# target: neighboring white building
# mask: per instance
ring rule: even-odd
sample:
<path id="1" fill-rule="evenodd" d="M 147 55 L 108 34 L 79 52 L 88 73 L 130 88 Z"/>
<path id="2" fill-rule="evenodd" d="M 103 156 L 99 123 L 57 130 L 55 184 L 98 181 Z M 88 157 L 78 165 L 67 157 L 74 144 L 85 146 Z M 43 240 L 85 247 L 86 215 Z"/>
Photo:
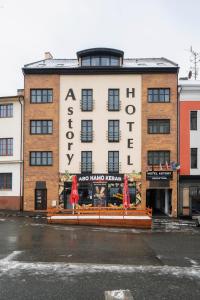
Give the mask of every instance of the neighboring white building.
<path id="1" fill-rule="evenodd" d="M 16 95 L 18 96 L 4 97 L 0 97 L 0 209 L 19 210 L 22 206 L 22 198 L 23 160 L 22 156 L 23 150 L 23 143 L 22 139 L 23 133 L 23 125 L 22 121 L 23 113 L 23 95 Z"/>

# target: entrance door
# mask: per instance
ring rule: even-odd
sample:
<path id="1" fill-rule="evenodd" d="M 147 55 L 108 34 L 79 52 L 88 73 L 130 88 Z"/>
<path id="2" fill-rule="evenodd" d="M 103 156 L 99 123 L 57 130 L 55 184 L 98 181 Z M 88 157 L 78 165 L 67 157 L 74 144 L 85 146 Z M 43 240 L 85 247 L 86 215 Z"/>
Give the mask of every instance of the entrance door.
<path id="1" fill-rule="evenodd" d="M 192 206 L 192 215 L 199 215 L 200 213 L 200 197 L 191 197 L 192 199 L 191 198 Z"/>
<path id="2" fill-rule="evenodd" d="M 46 210 L 47 208 L 47 190 L 45 189 L 36 189 L 35 192 L 35 210 Z"/>
<path id="3" fill-rule="evenodd" d="M 170 189 L 148 189 L 146 193 L 146 206 L 150 208 L 152 208 L 152 213 L 155 215 L 170 215 L 171 213 L 171 196 L 172 190 Z"/>

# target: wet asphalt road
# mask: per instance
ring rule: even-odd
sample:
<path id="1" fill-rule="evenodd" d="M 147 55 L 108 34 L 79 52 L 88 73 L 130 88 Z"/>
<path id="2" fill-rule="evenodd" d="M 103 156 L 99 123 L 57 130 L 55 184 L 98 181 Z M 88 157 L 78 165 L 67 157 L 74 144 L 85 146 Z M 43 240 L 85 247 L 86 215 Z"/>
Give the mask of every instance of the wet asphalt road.
<path id="1" fill-rule="evenodd" d="M 162 228 L 158 227 L 153 230 L 143 230 L 71 226 L 53 225 L 46 224 L 46 220 L 39 220 L 28 218 L 0 218 L 0 300 L 9 299 L 21 300 L 26 299 L 61 299 L 74 300 L 80 299 L 103 300 L 105 291 L 130 289 L 133 299 L 200 299 L 200 229 L 195 227 L 166 225 Z"/>

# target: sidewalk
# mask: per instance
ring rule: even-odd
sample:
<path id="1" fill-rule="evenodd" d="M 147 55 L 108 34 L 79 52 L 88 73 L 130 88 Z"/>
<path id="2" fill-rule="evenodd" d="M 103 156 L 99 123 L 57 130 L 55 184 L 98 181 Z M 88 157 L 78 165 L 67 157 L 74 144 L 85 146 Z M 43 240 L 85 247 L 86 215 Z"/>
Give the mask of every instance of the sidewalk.
<path id="1" fill-rule="evenodd" d="M 185 219 L 177 218 L 179 219 L 162 216 L 154 216 L 152 219 L 152 229 L 163 228 L 186 228 L 197 227 L 197 220 L 193 219 Z M 20 211 L 4 210 L 0 210 L 0 218 L 11 217 L 21 217 L 39 219 L 46 219 L 47 217 L 47 212 L 37 211 L 38 212 L 30 211 Z"/>
<path id="2" fill-rule="evenodd" d="M 39 218 L 43 219 L 46 218 L 47 212 L 43 212 L 39 211 L 40 212 L 21 211 L 5 210 L 0 210 L 0 217 L 27 217 L 41 219 Z"/>
<path id="3" fill-rule="evenodd" d="M 153 222 L 153 224 L 152 228 L 156 229 L 157 228 L 172 228 L 176 229 L 181 228 L 186 228 L 197 227 L 197 220 L 193 219 L 186 219 L 178 218 L 162 217 L 158 217 L 156 216 L 152 218 Z"/>

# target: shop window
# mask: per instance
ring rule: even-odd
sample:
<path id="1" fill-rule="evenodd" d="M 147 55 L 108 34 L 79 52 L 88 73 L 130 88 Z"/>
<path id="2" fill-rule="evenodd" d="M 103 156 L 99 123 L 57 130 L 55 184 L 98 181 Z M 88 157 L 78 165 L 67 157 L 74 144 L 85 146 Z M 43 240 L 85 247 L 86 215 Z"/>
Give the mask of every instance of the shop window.
<path id="1" fill-rule="evenodd" d="M 31 89 L 30 92 L 30 97 L 31 103 L 52 103 L 53 101 L 53 90 L 51 89 Z"/>
<path id="2" fill-rule="evenodd" d="M 168 88 L 149 88 L 148 91 L 148 102 L 153 103 L 161 103 L 170 102 L 170 89 Z"/>
<path id="3" fill-rule="evenodd" d="M 93 109 L 93 90 L 91 89 L 82 89 L 81 107 L 81 110 L 84 111 L 92 111 Z"/>
<path id="4" fill-rule="evenodd" d="M 197 130 L 197 111 L 191 111 L 190 114 L 190 130 Z"/>
<path id="5" fill-rule="evenodd" d="M 191 148 L 191 169 L 196 169 L 197 167 L 197 157 L 198 149 L 196 148 Z"/>
<path id="6" fill-rule="evenodd" d="M 151 134 L 169 134 L 170 132 L 170 120 L 162 119 L 164 120 L 159 119 L 156 119 L 152 120 L 148 120 L 148 133 Z"/>

